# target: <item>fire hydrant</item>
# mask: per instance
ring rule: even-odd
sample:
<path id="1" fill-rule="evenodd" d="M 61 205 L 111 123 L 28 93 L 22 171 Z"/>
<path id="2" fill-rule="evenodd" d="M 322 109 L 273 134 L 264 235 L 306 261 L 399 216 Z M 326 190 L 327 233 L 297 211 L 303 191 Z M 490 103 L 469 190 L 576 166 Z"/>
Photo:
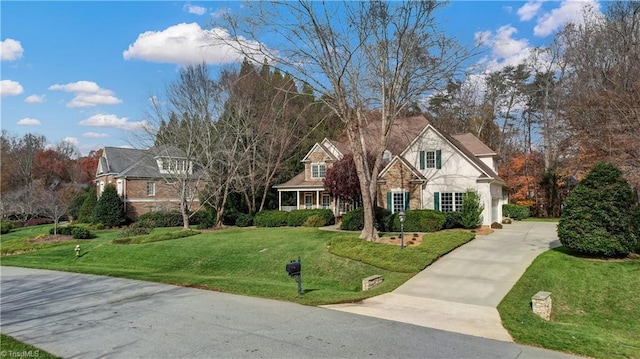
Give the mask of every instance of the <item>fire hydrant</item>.
<path id="1" fill-rule="evenodd" d="M 79 258 L 80 254 L 80 245 L 76 245 L 75 250 L 76 258 Z"/>

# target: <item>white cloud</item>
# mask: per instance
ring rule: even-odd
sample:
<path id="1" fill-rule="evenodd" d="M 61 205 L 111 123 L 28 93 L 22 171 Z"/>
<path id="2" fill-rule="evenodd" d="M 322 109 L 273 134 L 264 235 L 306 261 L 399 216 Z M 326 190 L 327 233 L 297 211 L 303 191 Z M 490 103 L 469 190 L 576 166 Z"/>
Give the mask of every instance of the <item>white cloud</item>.
<path id="1" fill-rule="evenodd" d="M 187 3 L 183 6 L 183 10 L 189 13 L 198 15 L 202 15 L 206 13 L 207 9 L 203 7 L 198 6 Z"/>
<path id="2" fill-rule="evenodd" d="M 21 45 L 20 41 L 15 40 L 8 38 L 0 42 L 0 61 L 13 61 L 21 58 L 24 51 Z"/>
<path id="3" fill-rule="evenodd" d="M 114 128 L 126 130 L 138 130 L 143 129 L 148 127 L 147 121 L 131 122 L 125 117 L 119 119 L 116 115 L 110 114 L 97 114 L 79 122 L 80 125 L 85 126 L 97 127 Z"/>
<path id="4" fill-rule="evenodd" d="M 9 80 L 3 80 L 1 81 L 0 82 L 0 97 L 11 96 L 16 96 L 22 94 L 23 90 L 23 88 L 20 83 L 15 81 Z"/>
<path id="5" fill-rule="evenodd" d="M 114 96 L 113 90 L 103 89 L 94 82 L 88 81 L 76 81 L 78 82 L 65 84 L 64 85 L 56 84 L 49 87 L 49 90 L 57 90 L 74 93 L 76 95 L 66 106 L 71 108 L 80 107 L 89 107 L 99 105 L 104 105 L 117 104 L 122 102 L 122 100 Z"/>
<path id="6" fill-rule="evenodd" d="M 227 64 L 241 61 L 243 56 L 219 38 L 231 39 L 229 32 L 223 29 L 215 28 L 210 30 L 202 29 L 198 23 L 181 23 L 160 31 L 148 31 L 139 35 L 137 39 L 123 54 L 123 59 L 138 59 L 153 62 L 178 64 L 182 65 L 203 62 L 210 64 Z M 257 49 L 262 45 L 257 42 L 240 38 L 244 45 Z"/>
<path id="7" fill-rule="evenodd" d="M 510 25 L 501 26 L 495 33 L 489 31 L 479 32 L 475 34 L 476 41 L 483 40 L 482 45 L 490 47 L 490 54 L 481 59 L 479 64 L 485 68 L 487 72 L 492 72 L 497 71 L 508 65 L 516 65 L 523 62 L 527 59 L 533 48 L 527 39 L 518 39 L 514 38 L 518 30 L 514 27 Z"/>
<path id="8" fill-rule="evenodd" d="M 542 1 L 538 1 L 534 0 L 535 1 L 530 1 L 526 3 L 516 11 L 520 18 L 521 21 L 528 21 L 535 17 L 542 5 Z"/>
<path id="9" fill-rule="evenodd" d="M 75 137 L 65 137 L 59 142 L 63 143 L 67 143 L 77 148 L 79 146 L 79 142 L 77 138 Z"/>
<path id="10" fill-rule="evenodd" d="M 567 23 L 583 24 L 584 9 L 591 7 L 598 15 L 600 12 L 600 4 L 595 0 L 578 1 L 572 0 L 565 0 L 561 2 L 559 7 L 540 16 L 534 29 L 534 35 L 544 37 L 553 33 Z"/>
<path id="11" fill-rule="evenodd" d="M 39 120 L 31 118 L 23 118 L 18 121 L 17 124 L 23 126 L 40 126 L 41 124 L 41 122 Z"/>
<path id="12" fill-rule="evenodd" d="M 27 97 L 24 101 L 26 103 L 43 103 L 45 100 L 45 95 L 38 95 L 34 94 Z"/>
<path id="13" fill-rule="evenodd" d="M 109 136 L 109 135 L 104 133 L 90 132 L 85 132 L 87 133 L 83 133 L 82 136 L 84 138 L 108 138 Z"/>

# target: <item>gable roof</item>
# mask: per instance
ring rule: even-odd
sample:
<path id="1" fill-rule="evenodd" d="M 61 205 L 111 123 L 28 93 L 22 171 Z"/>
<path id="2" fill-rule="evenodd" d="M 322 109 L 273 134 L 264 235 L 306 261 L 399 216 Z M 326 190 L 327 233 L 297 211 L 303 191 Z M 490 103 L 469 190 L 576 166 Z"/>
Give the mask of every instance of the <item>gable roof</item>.
<path id="1" fill-rule="evenodd" d="M 157 158 L 161 158 L 186 159 L 185 152 L 175 147 L 167 146 L 160 147 L 154 147 L 146 150 L 114 147 L 105 147 L 99 161 L 97 169 L 96 176 L 111 174 L 117 177 L 156 178 L 160 178 L 167 177 L 167 174 L 162 174 L 158 167 Z"/>
<path id="2" fill-rule="evenodd" d="M 407 168 L 418 180 L 426 180 L 426 178 L 416 167 L 411 164 L 403 157 L 397 155 L 379 172 L 378 179 L 379 179 L 385 176 L 388 171 L 392 168 L 395 163 L 399 163 L 403 166 Z"/>
<path id="3" fill-rule="evenodd" d="M 453 148 L 457 149 L 470 163 L 480 170 L 481 174 L 481 177 L 497 180 L 503 182 L 506 186 L 506 182 L 498 176 L 496 172 L 484 162 L 460 141 L 453 136 L 448 134 L 445 132 L 440 130 L 431 124 L 428 124 L 421 132 L 419 136 L 414 139 L 405 149 L 402 153 L 401 156 L 405 153 L 418 138 L 428 131 L 431 130 L 451 144 Z M 486 148 L 493 152 L 488 146 L 484 145 L 481 141 L 471 134 L 464 134 L 463 139 L 469 143 L 478 145 L 468 136 L 472 136 Z M 478 146 L 473 149 L 485 151 L 485 149 Z"/>
<path id="4" fill-rule="evenodd" d="M 313 152 L 314 153 L 320 151 L 324 153 L 326 157 L 327 157 L 331 160 L 335 161 L 339 160 L 332 152 L 331 150 L 326 147 L 321 143 L 315 143 L 313 147 L 311 149 L 304 157 L 301 161 L 302 162 L 306 162 L 310 161 L 309 158 Z"/>
<path id="5" fill-rule="evenodd" d="M 470 133 L 464 133 L 466 134 L 451 135 L 455 139 L 472 153 L 476 156 L 497 156 L 497 153 L 489 147 L 474 135 Z"/>

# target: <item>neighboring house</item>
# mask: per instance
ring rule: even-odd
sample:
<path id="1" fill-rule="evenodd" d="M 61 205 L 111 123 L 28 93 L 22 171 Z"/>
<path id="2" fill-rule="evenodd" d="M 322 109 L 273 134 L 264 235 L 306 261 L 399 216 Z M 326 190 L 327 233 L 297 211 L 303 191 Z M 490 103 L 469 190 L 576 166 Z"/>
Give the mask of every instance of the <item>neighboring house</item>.
<path id="1" fill-rule="evenodd" d="M 190 210 L 195 211 L 200 208 L 198 193 L 203 189 L 205 184 L 200 180 L 194 170 L 194 164 L 189 161 L 181 150 L 171 147 L 156 147 L 146 150 L 111 147 L 105 147 L 98 163 L 95 181 L 98 198 L 107 184 L 113 184 L 123 200 L 127 218 L 135 219 L 142 214 L 154 211 L 179 210 L 181 201 L 180 195 L 182 179 L 186 179 L 188 199 L 191 204 Z"/>
<path id="2" fill-rule="evenodd" d="M 388 145 L 384 151 L 383 160 L 384 164 L 378 176 L 377 205 L 388 209 L 393 212 L 415 209 L 433 209 L 445 212 L 461 210 L 464 192 L 471 188 L 478 192 L 484 205 L 482 224 L 486 226 L 502 220 L 502 205 L 507 203 L 508 190 L 505 182 L 497 174 L 497 154 L 472 134 L 449 135 L 431 125 L 422 115 L 397 120 L 392 128 Z M 350 152 L 348 144 L 327 139 L 315 144 L 302 160 L 305 164 L 305 171 L 285 183 L 273 186 L 278 190 L 280 209 L 287 210 L 309 208 L 331 208 L 337 217 L 349 210 L 341 199 L 332 197 L 324 190 L 323 181 L 326 169 Z M 282 194 L 286 192 L 295 192 L 296 205 L 290 207 L 282 206 Z M 374 140 L 367 141 L 375 146 Z"/>

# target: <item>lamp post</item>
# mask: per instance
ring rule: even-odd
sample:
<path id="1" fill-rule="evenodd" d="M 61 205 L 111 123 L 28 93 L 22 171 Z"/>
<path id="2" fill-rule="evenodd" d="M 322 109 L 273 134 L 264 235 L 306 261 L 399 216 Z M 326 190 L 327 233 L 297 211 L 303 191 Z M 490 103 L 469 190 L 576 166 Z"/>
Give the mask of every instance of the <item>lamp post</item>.
<path id="1" fill-rule="evenodd" d="M 400 212 L 399 213 L 399 219 L 401 226 L 401 236 L 400 234 L 401 242 L 401 249 L 405 248 L 404 247 L 403 241 L 404 243 L 404 229 L 405 213 L 406 212 L 402 211 Z"/>

